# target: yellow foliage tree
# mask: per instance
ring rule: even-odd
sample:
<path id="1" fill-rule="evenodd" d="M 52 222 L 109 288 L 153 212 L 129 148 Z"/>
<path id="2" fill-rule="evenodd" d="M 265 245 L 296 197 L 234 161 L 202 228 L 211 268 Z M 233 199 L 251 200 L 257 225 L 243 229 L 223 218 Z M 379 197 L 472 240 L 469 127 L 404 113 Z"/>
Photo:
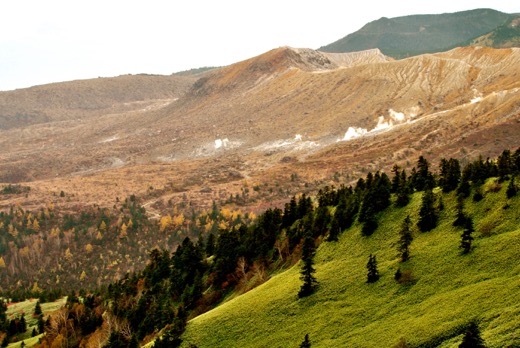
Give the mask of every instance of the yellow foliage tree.
<path id="1" fill-rule="evenodd" d="M 85 247 L 85 251 L 89 254 L 93 251 L 93 247 L 89 242 Z"/>
<path id="2" fill-rule="evenodd" d="M 101 231 L 98 231 L 96 236 L 96 240 L 101 240 L 103 239 L 103 235 L 102 235 Z"/>
<path id="3" fill-rule="evenodd" d="M 124 222 L 121 227 L 121 230 L 119 236 L 121 238 L 123 238 L 127 236 L 127 226 Z"/>
<path id="4" fill-rule="evenodd" d="M 184 224 L 185 218 L 184 216 L 181 212 L 180 214 L 174 217 L 173 220 L 173 224 L 176 226 L 182 226 L 183 222 Z"/>
<path id="5" fill-rule="evenodd" d="M 232 220 L 235 221 L 239 218 L 238 217 L 243 215 L 243 213 L 239 210 L 234 210 L 232 213 Z"/>
<path id="6" fill-rule="evenodd" d="M 100 230 L 104 232 L 108 229 L 107 228 L 105 221 L 102 221 L 99 227 Z"/>
<path id="7" fill-rule="evenodd" d="M 160 224 L 159 230 L 162 232 L 164 232 L 166 229 L 171 223 L 172 219 L 170 215 L 165 216 L 161 217 L 160 221 L 159 225 Z"/>
<path id="8" fill-rule="evenodd" d="M 0 268 L 5 268 L 6 266 L 6 264 L 2 256 L 0 256 Z"/>
<path id="9" fill-rule="evenodd" d="M 37 282 L 34 282 L 32 289 L 33 294 L 34 293 L 38 293 L 42 291 L 41 287 L 40 289 Z"/>
<path id="10" fill-rule="evenodd" d="M 65 258 L 70 261 L 73 259 L 73 255 L 70 250 L 70 248 L 67 248 L 65 252 Z"/>
<path id="11" fill-rule="evenodd" d="M 32 225 L 32 229 L 37 232 L 40 230 L 40 226 L 38 220 L 35 218 Z"/>
<path id="12" fill-rule="evenodd" d="M 232 214 L 230 209 L 228 208 L 222 208 L 221 213 L 222 217 L 227 220 L 229 220 L 231 218 Z"/>
<path id="13" fill-rule="evenodd" d="M 19 255 L 22 257 L 28 257 L 29 255 L 29 248 L 26 246 L 22 248 L 19 251 Z"/>
<path id="14" fill-rule="evenodd" d="M 10 223 L 8 227 L 8 233 L 14 237 L 15 238 L 16 238 L 18 234 L 18 230 L 14 227 L 12 223 Z"/>
<path id="15" fill-rule="evenodd" d="M 86 272 L 84 271 L 82 271 L 81 276 L 80 274 L 79 280 L 82 281 L 86 278 Z"/>

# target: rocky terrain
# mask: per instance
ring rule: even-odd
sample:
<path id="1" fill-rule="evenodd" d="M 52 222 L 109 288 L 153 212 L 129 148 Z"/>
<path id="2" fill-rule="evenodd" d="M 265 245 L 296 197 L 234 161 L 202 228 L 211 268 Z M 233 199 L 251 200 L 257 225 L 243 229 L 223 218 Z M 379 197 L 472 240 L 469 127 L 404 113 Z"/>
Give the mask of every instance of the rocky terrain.
<path id="1" fill-rule="evenodd" d="M 520 48 L 499 49 L 469 47 L 397 60 L 384 56 L 378 49 L 352 53 L 325 53 L 308 49 L 282 47 L 245 61 L 194 76 L 124 76 L 117 78 L 67 82 L 0 93 L 0 149 L 0 183 L 22 183 L 31 187 L 29 195 L 0 197 L 0 206 L 6 210 L 13 202 L 37 207 L 52 199 L 61 205 L 96 204 L 111 206 L 115 199 L 135 194 L 146 198 L 151 214 L 161 214 L 167 201 L 191 200 L 194 205 L 209 205 L 213 200 L 224 204 L 228 197 L 248 191 L 252 208 L 286 199 L 288 194 L 314 189 L 326 184 L 348 183 L 368 170 L 387 170 L 396 162 L 406 168 L 411 168 L 410 160 L 424 154 L 435 166 L 443 156 L 469 160 L 480 154 L 495 156 L 505 148 L 520 146 Z M 65 200 L 55 198 L 62 191 L 68 194 Z"/>

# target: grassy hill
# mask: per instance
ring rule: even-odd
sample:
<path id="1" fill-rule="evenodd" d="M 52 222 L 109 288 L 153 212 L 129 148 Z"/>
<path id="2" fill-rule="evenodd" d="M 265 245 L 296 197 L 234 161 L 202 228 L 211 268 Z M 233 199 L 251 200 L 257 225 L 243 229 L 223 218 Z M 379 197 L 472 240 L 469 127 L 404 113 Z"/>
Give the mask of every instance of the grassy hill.
<path id="1" fill-rule="evenodd" d="M 465 200 L 465 210 L 473 219 L 475 230 L 474 248 L 468 255 L 461 255 L 460 244 L 462 229 L 451 226 L 456 214 L 456 193 L 444 195 L 437 190 L 436 195 L 442 195 L 444 205 L 437 228 L 424 234 L 414 230 L 414 240 L 411 245 L 411 259 L 405 263 L 400 263 L 397 250 L 398 235 L 402 221 L 409 213 L 415 227 L 423 193 L 415 193 L 411 202 L 406 208 L 389 208 L 382 214 L 378 230 L 370 237 L 361 236 L 359 223 L 342 233 L 338 242 L 325 242 L 320 245 L 315 258 L 319 287 L 316 293 L 304 299 L 298 299 L 296 295 L 301 284 L 299 277 L 299 265 L 277 275 L 259 287 L 214 309 L 190 321 L 186 330 L 184 347 L 194 344 L 199 347 L 298 347 L 308 332 L 313 347 L 457 347 L 461 341 L 464 328 L 472 320 L 478 321 L 483 338 L 489 347 L 520 346 L 520 305 L 517 300 L 520 283 L 520 269 L 518 254 L 520 247 L 520 197 L 507 199 L 505 193 L 506 181 L 498 192 L 494 192 L 499 186 L 492 178 L 483 187 L 484 199 L 478 203 L 469 198 Z M 376 255 L 381 278 L 377 283 L 366 284 L 366 264 L 371 253 Z M 409 280 L 400 284 L 393 279 L 398 267 L 411 272 Z"/>
<path id="2" fill-rule="evenodd" d="M 476 9 L 468 11 L 430 15 L 418 15 L 390 18 L 383 17 L 367 24 L 359 30 L 335 42 L 320 48 L 321 51 L 330 52 L 351 52 L 369 49 L 378 48 L 386 55 L 398 58 L 448 50 L 477 37 L 488 33 L 504 23 L 509 19 L 509 15 L 492 9 Z"/>
<path id="3" fill-rule="evenodd" d="M 498 27 L 489 33 L 474 39 L 468 43 L 472 45 L 477 45 L 498 48 L 520 47 L 520 15 L 513 15 L 509 21 L 505 24 Z"/>

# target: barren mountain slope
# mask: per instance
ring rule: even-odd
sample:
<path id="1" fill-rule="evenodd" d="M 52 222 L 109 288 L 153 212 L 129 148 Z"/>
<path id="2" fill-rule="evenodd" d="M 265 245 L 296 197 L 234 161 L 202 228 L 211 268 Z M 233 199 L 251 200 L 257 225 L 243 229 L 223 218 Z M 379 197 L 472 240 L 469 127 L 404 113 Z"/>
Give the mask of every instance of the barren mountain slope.
<path id="1" fill-rule="evenodd" d="M 103 114 L 143 109 L 157 100 L 164 100 L 169 101 L 181 97 L 197 78 L 196 76 L 167 76 L 145 75 L 126 75 L 113 78 L 103 78 L 56 83 L 11 91 L 0 92 L 0 129 L 7 129 L 15 127 L 23 127 L 30 124 L 69 120 L 91 117 Z"/>
<path id="2" fill-rule="evenodd" d="M 425 55 L 397 61 L 389 60 L 376 50 L 360 53 L 332 55 L 305 49 L 295 49 L 284 47 L 231 66 L 212 71 L 196 82 L 184 96 L 175 101 L 156 103 L 154 108 L 102 114 L 77 121 L 45 123 L 1 132 L 0 147 L 9 150 L 0 154 L 0 182 L 42 180 L 31 184 L 37 192 L 27 199 L 34 200 L 60 190 L 77 193 L 68 203 L 95 202 L 109 205 L 116 198 L 134 193 L 150 196 L 151 204 L 184 196 L 208 204 L 213 200 L 222 201 L 231 194 L 239 193 L 246 182 L 276 184 L 276 191 L 290 187 L 293 192 L 327 183 L 332 177 L 347 182 L 368 168 L 381 169 L 398 161 L 406 168 L 414 164 L 406 161 L 424 153 L 434 165 L 443 156 L 471 157 L 475 151 L 494 156 L 503 149 L 520 145 L 520 82 L 519 77 L 520 49 L 461 48 L 438 54 Z M 274 194 L 259 198 L 253 205 L 278 198 Z M 296 183 L 288 180 L 295 177 L 300 178 Z"/>

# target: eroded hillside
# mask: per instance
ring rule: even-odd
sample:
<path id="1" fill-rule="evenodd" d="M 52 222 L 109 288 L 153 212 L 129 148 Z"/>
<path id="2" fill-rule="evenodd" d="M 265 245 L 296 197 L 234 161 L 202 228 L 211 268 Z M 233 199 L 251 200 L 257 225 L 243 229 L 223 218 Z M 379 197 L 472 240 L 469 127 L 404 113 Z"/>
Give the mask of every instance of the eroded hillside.
<path id="1" fill-rule="evenodd" d="M 330 54 L 311 50 L 283 47 L 245 61 L 209 72 L 194 83 L 194 79 L 164 83 L 148 93 L 145 83 L 139 92 L 127 87 L 128 96 L 121 91 L 122 87 L 98 83 L 89 87 L 91 97 L 103 95 L 93 113 L 83 114 L 82 107 L 67 90 L 74 82 L 56 86 L 71 104 L 57 102 L 40 95 L 37 88 L 8 92 L 11 100 L 46 100 L 31 105 L 36 111 L 59 117 L 39 120 L 36 124 L 0 130 L 0 147 L 8 150 L 0 153 L 0 182 L 28 182 L 34 189 L 27 197 L 17 197 L 19 203 L 40 205 L 61 190 L 72 193 L 65 204 L 92 203 L 111 206 L 116 198 L 136 194 L 144 196 L 150 206 L 164 212 L 166 200 L 191 200 L 196 205 L 210 204 L 214 200 L 221 203 L 250 186 L 269 187 L 265 192 L 251 191 L 249 205 L 256 206 L 331 182 L 347 182 L 367 170 L 383 169 L 397 162 L 404 167 L 409 167 L 409 159 L 425 153 L 434 164 L 445 155 L 470 160 L 476 152 L 495 157 L 503 148 L 520 146 L 520 84 L 519 79 L 520 49 L 459 48 L 443 53 L 424 55 L 396 61 L 386 57 L 377 50 L 347 54 Z M 113 88 L 121 94 L 114 108 L 107 108 Z M 7 207 L 11 202 L 4 200 L 1 205 Z"/>

